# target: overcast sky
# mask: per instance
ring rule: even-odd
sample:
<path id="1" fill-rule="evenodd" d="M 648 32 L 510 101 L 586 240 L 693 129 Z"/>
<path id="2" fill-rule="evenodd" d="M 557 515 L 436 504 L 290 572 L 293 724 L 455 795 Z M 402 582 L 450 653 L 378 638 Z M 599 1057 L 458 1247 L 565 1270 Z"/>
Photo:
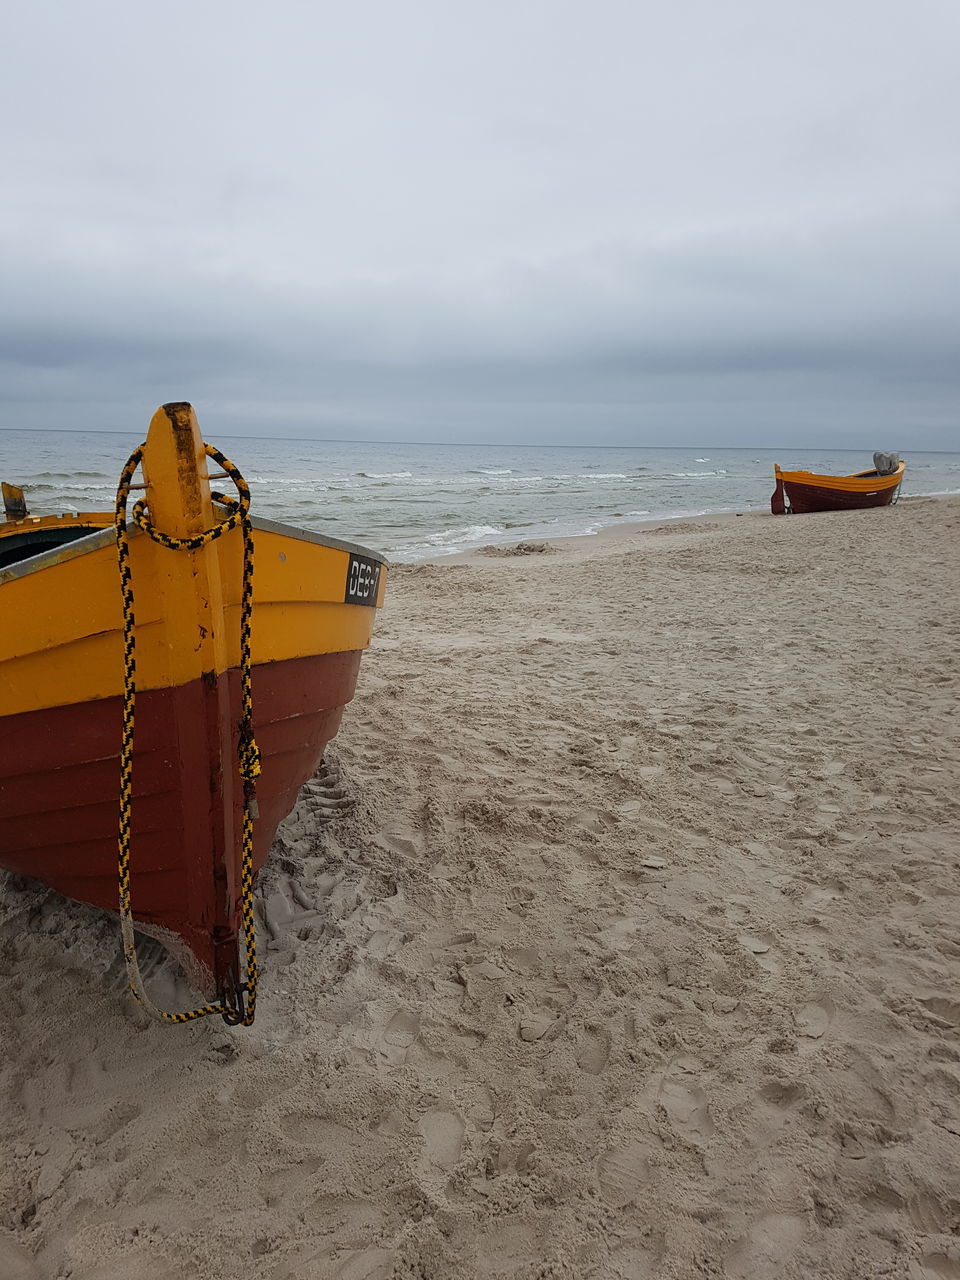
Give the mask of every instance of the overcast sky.
<path id="1" fill-rule="evenodd" d="M 0 1 L 0 174 L 0 426 L 142 431 L 157 403 L 191 399 L 208 434 L 276 434 L 376 439 L 960 449 L 960 10 L 956 0 L 656 0 L 232 0 Z"/>

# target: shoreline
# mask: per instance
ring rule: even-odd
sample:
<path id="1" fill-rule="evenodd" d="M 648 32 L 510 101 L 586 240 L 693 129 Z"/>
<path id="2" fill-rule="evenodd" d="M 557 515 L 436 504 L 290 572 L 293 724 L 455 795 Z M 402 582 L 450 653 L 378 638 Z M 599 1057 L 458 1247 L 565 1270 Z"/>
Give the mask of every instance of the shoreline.
<path id="1" fill-rule="evenodd" d="M 620 522 L 605 526 L 593 533 L 549 537 L 490 544 L 456 553 L 431 556 L 420 560 L 394 563 L 394 567 L 407 568 L 420 564 L 443 565 L 482 563 L 493 559 L 518 558 L 523 554 L 515 552 L 518 545 L 544 545 L 554 550 L 586 554 L 585 547 L 607 547 L 612 544 L 624 549 L 638 544 L 645 535 L 656 534 L 662 536 L 673 533 L 692 534 L 733 525 L 737 522 L 775 521 L 779 522 L 863 514 L 857 511 L 816 513 L 802 516 L 773 516 L 769 509 L 742 512 L 722 512 L 692 516 L 670 517 L 640 521 Z M 892 507 L 865 509 L 877 513 L 891 510 L 903 504 L 938 503 L 960 503 L 960 494 L 904 496 Z"/>

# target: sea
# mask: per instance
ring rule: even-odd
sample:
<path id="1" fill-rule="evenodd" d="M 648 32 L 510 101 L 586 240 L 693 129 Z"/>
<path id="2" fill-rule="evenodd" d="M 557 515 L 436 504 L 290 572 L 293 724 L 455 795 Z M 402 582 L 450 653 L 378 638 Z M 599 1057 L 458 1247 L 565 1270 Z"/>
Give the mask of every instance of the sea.
<path id="1" fill-rule="evenodd" d="M 872 457 L 862 451 L 736 448 L 692 448 L 385 443 L 222 436 L 213 442 L 238 466 L 252 487 L 252 513 L 366 545 L 399 562 L 415 562 L 481 547 L 562 536 L 590 536 L 613 524 L 768 510 L 775 466 L 846 475 L 872 466 Z M 117 477 L 136 441 L 121 433 L 0 430 L 0 478 L 23 486 L 31 513 L 113 509 Z M 902 497 L 960 494 L 960 453 L 908 452 Z"/>

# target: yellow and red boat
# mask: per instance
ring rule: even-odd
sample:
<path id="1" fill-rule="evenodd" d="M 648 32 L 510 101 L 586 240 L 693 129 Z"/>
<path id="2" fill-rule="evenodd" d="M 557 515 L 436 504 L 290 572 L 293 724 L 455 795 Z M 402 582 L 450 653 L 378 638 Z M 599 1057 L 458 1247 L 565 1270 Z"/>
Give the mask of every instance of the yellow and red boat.
<path id="1" fill-rule="evenodd" d="M 0 864 L 77 900 L 118 912 L 171 950 L 199 989 L 216 998 L 199 1013 L 218 1012 L 231 1022 L 251 1022 L 255 980 L 251 886 L 276 831 L 338 728 L 344 706 L 351 698 L 386 585 L 386 561 L 369 549 L 248 515 L 249 492 L 233 464 L 203 442 L 192 406 L 174 402 L 154 414 L 147 438 L 124 470 L 116 512 L 31 518 L 12 486 L 5 486 L 7 517 L 0 530 Z M 207 459 L 213 456 L 238 486 L 239 503 L 211 490 Z M 125 502 L 130 488 L 145 491 L 128 524 Z M 171 1021 L 188 1021 L 196 1012 L 163 1016 Z M 136 464 L 142 464 L 143 484 L 133 484 Z"/>
<path id="2" fill-rule="evenodd" d="M 785 471 L 775 464 L 775 490 L 771 498 L 771 510 L 774 515 L 796 514 L 876 507 L 890 505 L 897 500 L 906 464 L 894 455 L 874 454 L 874 469 L 848 476 L 833 476 L 801 471 Z"/>

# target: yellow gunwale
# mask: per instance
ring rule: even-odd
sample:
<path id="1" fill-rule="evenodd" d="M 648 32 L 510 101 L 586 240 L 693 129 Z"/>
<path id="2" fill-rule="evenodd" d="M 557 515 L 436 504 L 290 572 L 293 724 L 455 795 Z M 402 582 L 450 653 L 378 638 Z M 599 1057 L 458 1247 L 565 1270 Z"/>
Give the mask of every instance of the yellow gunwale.
<path id="1" fill-rule="evenodd" d="M 113 525 L 114 517 L 112 512 L 66 513 L 37 516 L 30 515 L 19 519 L 10 519 L 0 522 L 0 538 L 20 533 L 41 531 L 52 528 L 89 525 L 104 528 Z"/>
<path id="2" fill-rule="evenodd" d="M 114 529 L 110 527 L 0 570 L 3 612 L 17 624 L 0 629 L 0 724 L 3 716 L 117 696 L 122 692 L 122 621 Z M 253 517 L 255 559 L 251 656 L 255 665 L 324 653 L 365 649 L 370 644 L 376 609 L 382 604 L 386 575 L 382 572 L 375 605 L 344 603 L 344 591 L 351 552 L 386 566 L 386 558 L 362 546 Z M 171 642 L 172 633 L 196 624 L 171 622 L 166 582 L 181 575 L 187 557 L 158 546 L 138 530 L 130 529 L 130 556 L 136 597 L 138 689 L 176 687 L 196 677 L 190 647 Z M 239 530 L 218 539 L 211 550 L 219 565 L 223 598 L 220 626 L 223 654 L 212 664 L 218 673 L 239 663 L 239 621 L 242 555 Z"/>
<path id="3" fill-rule="evenodd" d="M 901 483 L 905 469 L 905 463 L 901 461 L 898 466 L 897 471 L 885 476 L 879 476 L 875 473 L 860 473 L 843 477 L 831 476 L 803 471 L 785 471 L 775 464 L 775 477 L 786 483 L 794 483 L 837 491 L 856 493 L 874 493 L 894 488 Z"/>

